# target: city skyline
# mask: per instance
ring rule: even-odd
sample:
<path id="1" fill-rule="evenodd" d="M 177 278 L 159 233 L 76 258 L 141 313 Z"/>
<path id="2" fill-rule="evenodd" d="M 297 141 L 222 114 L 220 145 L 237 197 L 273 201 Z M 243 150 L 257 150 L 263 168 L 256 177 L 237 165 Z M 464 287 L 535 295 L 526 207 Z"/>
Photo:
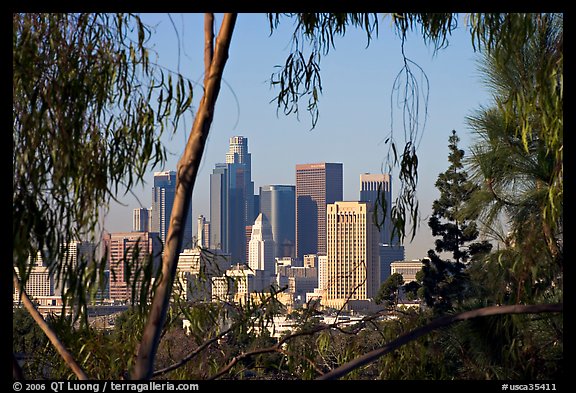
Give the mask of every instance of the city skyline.
<path id="1" fill-rule="evenodd" d="M 321 61 L 323 92 L 320 96 L 319 120 L 315 129 L 310 130 L 311 123 L 303 102 L 298 121 L 294 115 L 286 116 L 271 101 L 277 92 L 270 88 L 269 78 L 276 64 L 283 64 L 287 55 L 292 27 L 284 23 L 270 36 L 268 20 L 264 14 L 241 14 L 238 18 L 221 92 L 217 102 L 213 122 L 193 193 L 193 217 L 209 216 L 209 177 L 216 163 L 222 162 L 228 148 L 228 139 L 234 135 L 243 135 L 250 139 L 252 158 L 252 177 L 255 187 L 271 184 L 295 185 L 294 166 L 299 163 L 340 162 L 344 164 L 344 200 L 358 200 L 358 176 L 362 173 L 386 173 L 385 162 L 391 145 L 385 143 L 393 128 L 397 148 L 403 143 L 402 114 L 394 99 L 394 80 L 403 66 L 400 42 L 392 30 L 382 26 L 381 36 L 366 47 L 366 38 L 363 33 L 352 30 L 335 42 L 335 49 Z M 478 56 L 472 49 L 469 33 L 462 27 L 458 27 L 449 38 L 450 45 L 436 54 L 410 32 L 404 48 L 406 56 L 425 71 L 427 79 L 413 66 L 420 83 L 421 95 L 428 94 L 428 108 L 424 107 L 422 96 L 420 123 L 425 123 L 425 128 L 417 141 L 419 160 L 419 179 L 417 191 L 421 220 L 414 242 L 405 241 L 407 259 L 423 258 L 428 250 L 435 247 L 427 222 L 433 200 L 439 195 L 434 185 L 438 175 L 448 167 L 448 138 L 453 128 L 457 131 L 466 154 L 472 139 L 465 118 L 489 100 L 488 93 L 478 76 L 476 60 Z M 198 53 L 203 53 L 203 22 L 201 14 L 172 15 L 177 28 L 186 24 L 186 32 L 177 39 L 171 22 L 166 14 L 146 14 L 143 21 L 154 26 L 151 42 L 155 47 L 158 63 L 172 70 L 179 70 L 201 90 L 203 64 Z M 181 123 L 179 129 L 163 138 L 168 151 L 168 160 L 163 168 L 151 168 L 145 186 L 135 188 L 120 199 L 120 203 L 112 202 L 104 229 L 111 231 L 130 230 L 132 208 L 150 206 L 148 190 L 153 171 L 175 169 L 192 123 L 192 116 Z M 398 172 L 392 171 L 394 198 L 399 189 Z M 195 94 L 195 105 L 202 94 Z M 221 18 L 216 14 L 216 27 Z"/>

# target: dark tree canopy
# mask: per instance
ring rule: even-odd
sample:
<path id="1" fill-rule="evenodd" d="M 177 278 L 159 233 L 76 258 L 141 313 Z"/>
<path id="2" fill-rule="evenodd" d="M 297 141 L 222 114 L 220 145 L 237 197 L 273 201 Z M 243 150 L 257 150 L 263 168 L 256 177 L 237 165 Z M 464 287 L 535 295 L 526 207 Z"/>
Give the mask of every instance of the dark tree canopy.
<path id="1" fill-rule="evenodd" d="M 498 294 L 496 302 L 518 302 L 555 298 L 561 293 L 563 268 L 563 114 L 562 100 L 563 40 L 563 15 L 543 15 L 538 18 L 537 31 L 518 47 L 507 46 L 499 53 L 484 53 L 480 60 L 479 68 L 486 83 L 493 95 L 493 101 L 489 106 L 478 109 L 468 120 L 475 137 L 468 163 L 471 179 L 478 187 L 467 207 L 467 213 L 478 217 L 485 231 L 504 246 L 491 255 L 492 262 L 482 272 L 487 278 L 484 286 L 492 289 L 493 294 Z M 536 101 L 535 105 L 525 106 L 528 99 Z M 554 75 L 548 78 L 543 77 L 554 69 Z M 526 128 L 539 131 L 526 134 Z"/>
<path id="2" fill-rule="evenodd" d="M 435 250 L 429 250 L 428 257 L 424 262 L 422 283 L 424 299 L 427 305 L 432 307 L 439 312 L 445 312 L 452 308 L 454 302 L 461 303 L 465 297 L 469 279 L 465 271 L 470 258 L 488 253 L 491 249 L 491 244 L 486 241 L 473 243 L 480 235 L 473 217 L 467 217 L 462 214 L 463 208 L 477 188 L 469 179 L 463 165 L 464 151 L 458 148 L 459 139 L 454 129 L 449 139 L 449 168 L 438 176 L 436 186 L 440 192 L 440 197 L 433 202 L 432 213 L 429 223 L 433 236 L 440 238 L 435 241 Z M 443 260 L 441 254 L 436 253 L 451 253 L 453 260 Z"/>
<path id="3" fill-rule="evenodd" d="M 399 291 L 403 284 L 404 284 L 404 280 L 402 274 L 398 273 L 391 274 L 382 284 L 375 299 L 376 304 L 382 304 L 388 308 L 392 308 L 398 303 Z"/>

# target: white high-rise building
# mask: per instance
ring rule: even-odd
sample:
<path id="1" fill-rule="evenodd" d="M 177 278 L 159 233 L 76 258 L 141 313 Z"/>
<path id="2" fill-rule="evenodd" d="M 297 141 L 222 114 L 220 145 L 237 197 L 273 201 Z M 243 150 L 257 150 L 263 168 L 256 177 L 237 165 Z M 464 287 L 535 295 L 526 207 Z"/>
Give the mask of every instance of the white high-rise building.
<path id="1" fill-rule="evenodd" d="M 36 299 L 48 297 L 59 297 L 66 291 L 67 287 L 63 281 L 56 280 L 55 274 L 50 272 L 48 265 L 48 261 L 43 260 L 42 254 L 39 250 L 33 261 L 30 256 L 28 264 L 32 264 L 26 283 L 25 290 L 29 297 Z M 92 262 L 95 246 L 92 242 L 82 241 L 73 241 L 66 245 L 62 245 L 63 254 L 61 255 L 60 264 L 65 265 L 67 269 L 72 269 L 76 275 L 76 270 L 83 272 L 87 265 Z M 18 288 L 14 288 L 13 295 L 14 301 L 18 301 L 20 294 Z"/>
<path id="2" fill-rule="evenodd" d="M 56 291 L 56 286 L 52 275 L 50 274 L 49 269 L 44 262 L 40 251 L 38 251 L 37 255 L 32 263 L 30 256 L 28 260 L 28 264 L 33 263 L 31 270 L 28 274 L 28 278 L 26 282 L 25 289 L 26 293 L 32 298 L 54 296 Z M 18 301 L 20 297 L 20 291 L 15 286 L 13 289 L 13 300 Z M 19 273 L 17 277 L 20 277 Z"/>
<path id="3" fill-rule="evenodd" d="M 197 245 L 198 247 L 207 248 L 209 247 L 209 238 L 205 238 L 205 229 L 206 221 L 205 216 L 201 215 L 198 217 L 197 228 Z"/>
<path id="4" fill-rule="evenodd" d="M 249 267 L 254 270 L 262 270 L 265 272 L 265 276 L 271 277 L 275 272 L 275 255 L 274 242 L 271 227 L 266 217 L 261 214 L 259 214 L 252 228 L 252 232 L 251 239 L 249 243 Z"/>
<path id="5" fill-rule="evenodd" d="M 246 303 L 249 298 L 255 293 L 262 292 L 267 285 L 267 279 L 264 275 L 264 271 L 260 270 L 251 270 L 245 265 L 234 265 L 226 271 L 225 276 L 215 277 L 211 279 L 212 285 L 211 289 L 213 301 L 232 301 L 240 303 Z"/>
<path id="6" fill-rule="evenodd" d="M 400 260 L 391 263 L 391 274 L 400 273 L 403 277 L 405 284 L 412 281 L 416 281 L 416 276 L 422 269 L 424 265 L 422 260 L 414 260 L 410 261 Z"/>

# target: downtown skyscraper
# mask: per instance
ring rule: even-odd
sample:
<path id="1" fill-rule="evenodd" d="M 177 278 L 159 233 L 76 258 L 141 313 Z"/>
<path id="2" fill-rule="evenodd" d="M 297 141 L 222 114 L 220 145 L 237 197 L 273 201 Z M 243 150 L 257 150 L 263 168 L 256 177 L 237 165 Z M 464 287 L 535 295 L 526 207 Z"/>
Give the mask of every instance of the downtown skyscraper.
<path id="1" fill-rule="evenodd" d="M 266 277 L 272 277 L 275 273 L 275 269 L 274 242 L 272 234 L 272 229 L 266 217 L 261 212 L 252 226 L 251 238 L 249 242 L 249 257 L 248 264 L 251 269 L 264 271 Z"/>
<path id="2" fill-rule="evenodd" d="M 326 205 L 343 199 L 343 163 L 317 163 L 315 164 L 296 164 L 296 257 L 301 258 L 307 254 L 326 254 Z"/>
<path id="3" fill-rule="evenodd" d="M 340 308 L 350 301 L 367 301 L 375 297 L 380 285 L 380 265 L 378 255 L 378 230 L 372 219 L 372 202 L 344 202 L 340 201 L 327 206 L 327 268 L 326 297 L 322 299 L 322 304 L 329 307 Z"/>
<path id="4" fill-rule="evenodd" d="M 133 222 L 132 231 L 137 232 L 143 232 L 145 231 L 150 232 L 151 227 L 150 222 L 151 209 L 145 208 L 134 208 L 133 211 Z"/>
<path id="5" fill-rule="evenodd" d="M 372 202 L 374 209 L 376 209 L 378 213 L 378 221 L 381 222 L 384 217 L 384 208 L 386 212 L 384 224 L 380 230 L 380 243 L 385 244 L 391 244 L 391 238 L 392 229 L 391 220 L 391 206 L 392 193 L 391 176 L 388 174 L 372 174 L 366 173 L 360 175 L 360 201 L 367 202 Z"/>
<path id="6" fill-rule="evenodd" d="M 254 184 L 251 179 L 251 155 L 248 151 L 248 139 L 242 136 L 235 136 L 230 139 L 229 150 L 226 155 L 226 163 L 217 163 L 210 177 L 210 248 L 221 250 L 231 254 L 233 263 L 246 263 L 246 226 L 254 223 Z"/>
<path id="7" fill-rule="evenodd" d="M 275 244 L 275 257 L 295 257 L 295 230 L 295 186 L 291 185 L 268 185 L 260 187 L 260 211 L 270 224 Z"/>
<path id="8" fill-rule="evenodd" d="M 392 197 L 392 180 L 390 174 L 372 174 L 366 173 L 360 175 L 360 201 L 372 203 L 372 207 L 377 211 L 377 219 L 380 224 L 385 217 L 383 224 L 379 229 L 379 245 L 380 271 L 380 281 L 384 282 L 391 272 L 391 263 L 397 261 L 403 261 L 405 256 L 404 247 L 400 244 L 397 234 L 392 238 L 392 230 L 393 226 L 391 221 Z"/>
<path id="9" fill-rule="evenodd" d="M 152 218 L 150 228 L 152 232 L 158 232 L 162 244 L 166 244 L 166 239 L 168 232 L 170 220 L 176 189 L 176 171 L 162 171 L 154 173 L 154 184 L 152 198 Z M 183 240 L 181 250 L 192 247 L 192 236 L 193 232 L 192 227 L 192 208 L 191 203 L 185 220 Z"/>

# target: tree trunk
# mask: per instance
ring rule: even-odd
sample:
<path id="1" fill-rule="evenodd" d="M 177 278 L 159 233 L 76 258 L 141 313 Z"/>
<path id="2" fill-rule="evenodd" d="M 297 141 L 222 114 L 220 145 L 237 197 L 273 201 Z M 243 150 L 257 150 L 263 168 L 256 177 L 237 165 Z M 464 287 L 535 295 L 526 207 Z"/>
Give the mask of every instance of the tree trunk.
<path id="1" fill-rule="evenodd" d="M 65 347 L 56 334 L 46 322 L 42 316 L 35 307 L 23 288 L 21 290 L 21 299 L 24 306 L 36 323 L 42 330 L 65 362 L 80 380 L 87 380 L 88 377 L 69 351 Z M 17 276 L 15 272 L 13 272 L 13 278 L 15 287 L 20 289 L 20 284 Z"/>
<path id="2" fill-rule="evenodd" d="M 224 67 L 228 58 L 228 53 L 237 14 L 225 14 L 217 37 L 213 55 L 208 74 L 205 78 L 204 93 L 184 152 L 177 166 L 177 175 L 176 190 L 162 262 L 162 272 L 150 309 L 149 315 L 137 353 L 134 366 L 131 373 L 131 379 L 148 379 L 152 376 L 155 357 L 169 304 L 173 282 L 175 277 L 180 248 L 182 243 L 185 218 L 188 213 L 194 185 L 213 117 L 215 105 L 220 88 Z M 205 38 L 213 37 L 213 32 L 210 21 L 214 18 L 209 16 L 205 18 Z M 205 48 L 210 46 L 206 43 Z"/>

